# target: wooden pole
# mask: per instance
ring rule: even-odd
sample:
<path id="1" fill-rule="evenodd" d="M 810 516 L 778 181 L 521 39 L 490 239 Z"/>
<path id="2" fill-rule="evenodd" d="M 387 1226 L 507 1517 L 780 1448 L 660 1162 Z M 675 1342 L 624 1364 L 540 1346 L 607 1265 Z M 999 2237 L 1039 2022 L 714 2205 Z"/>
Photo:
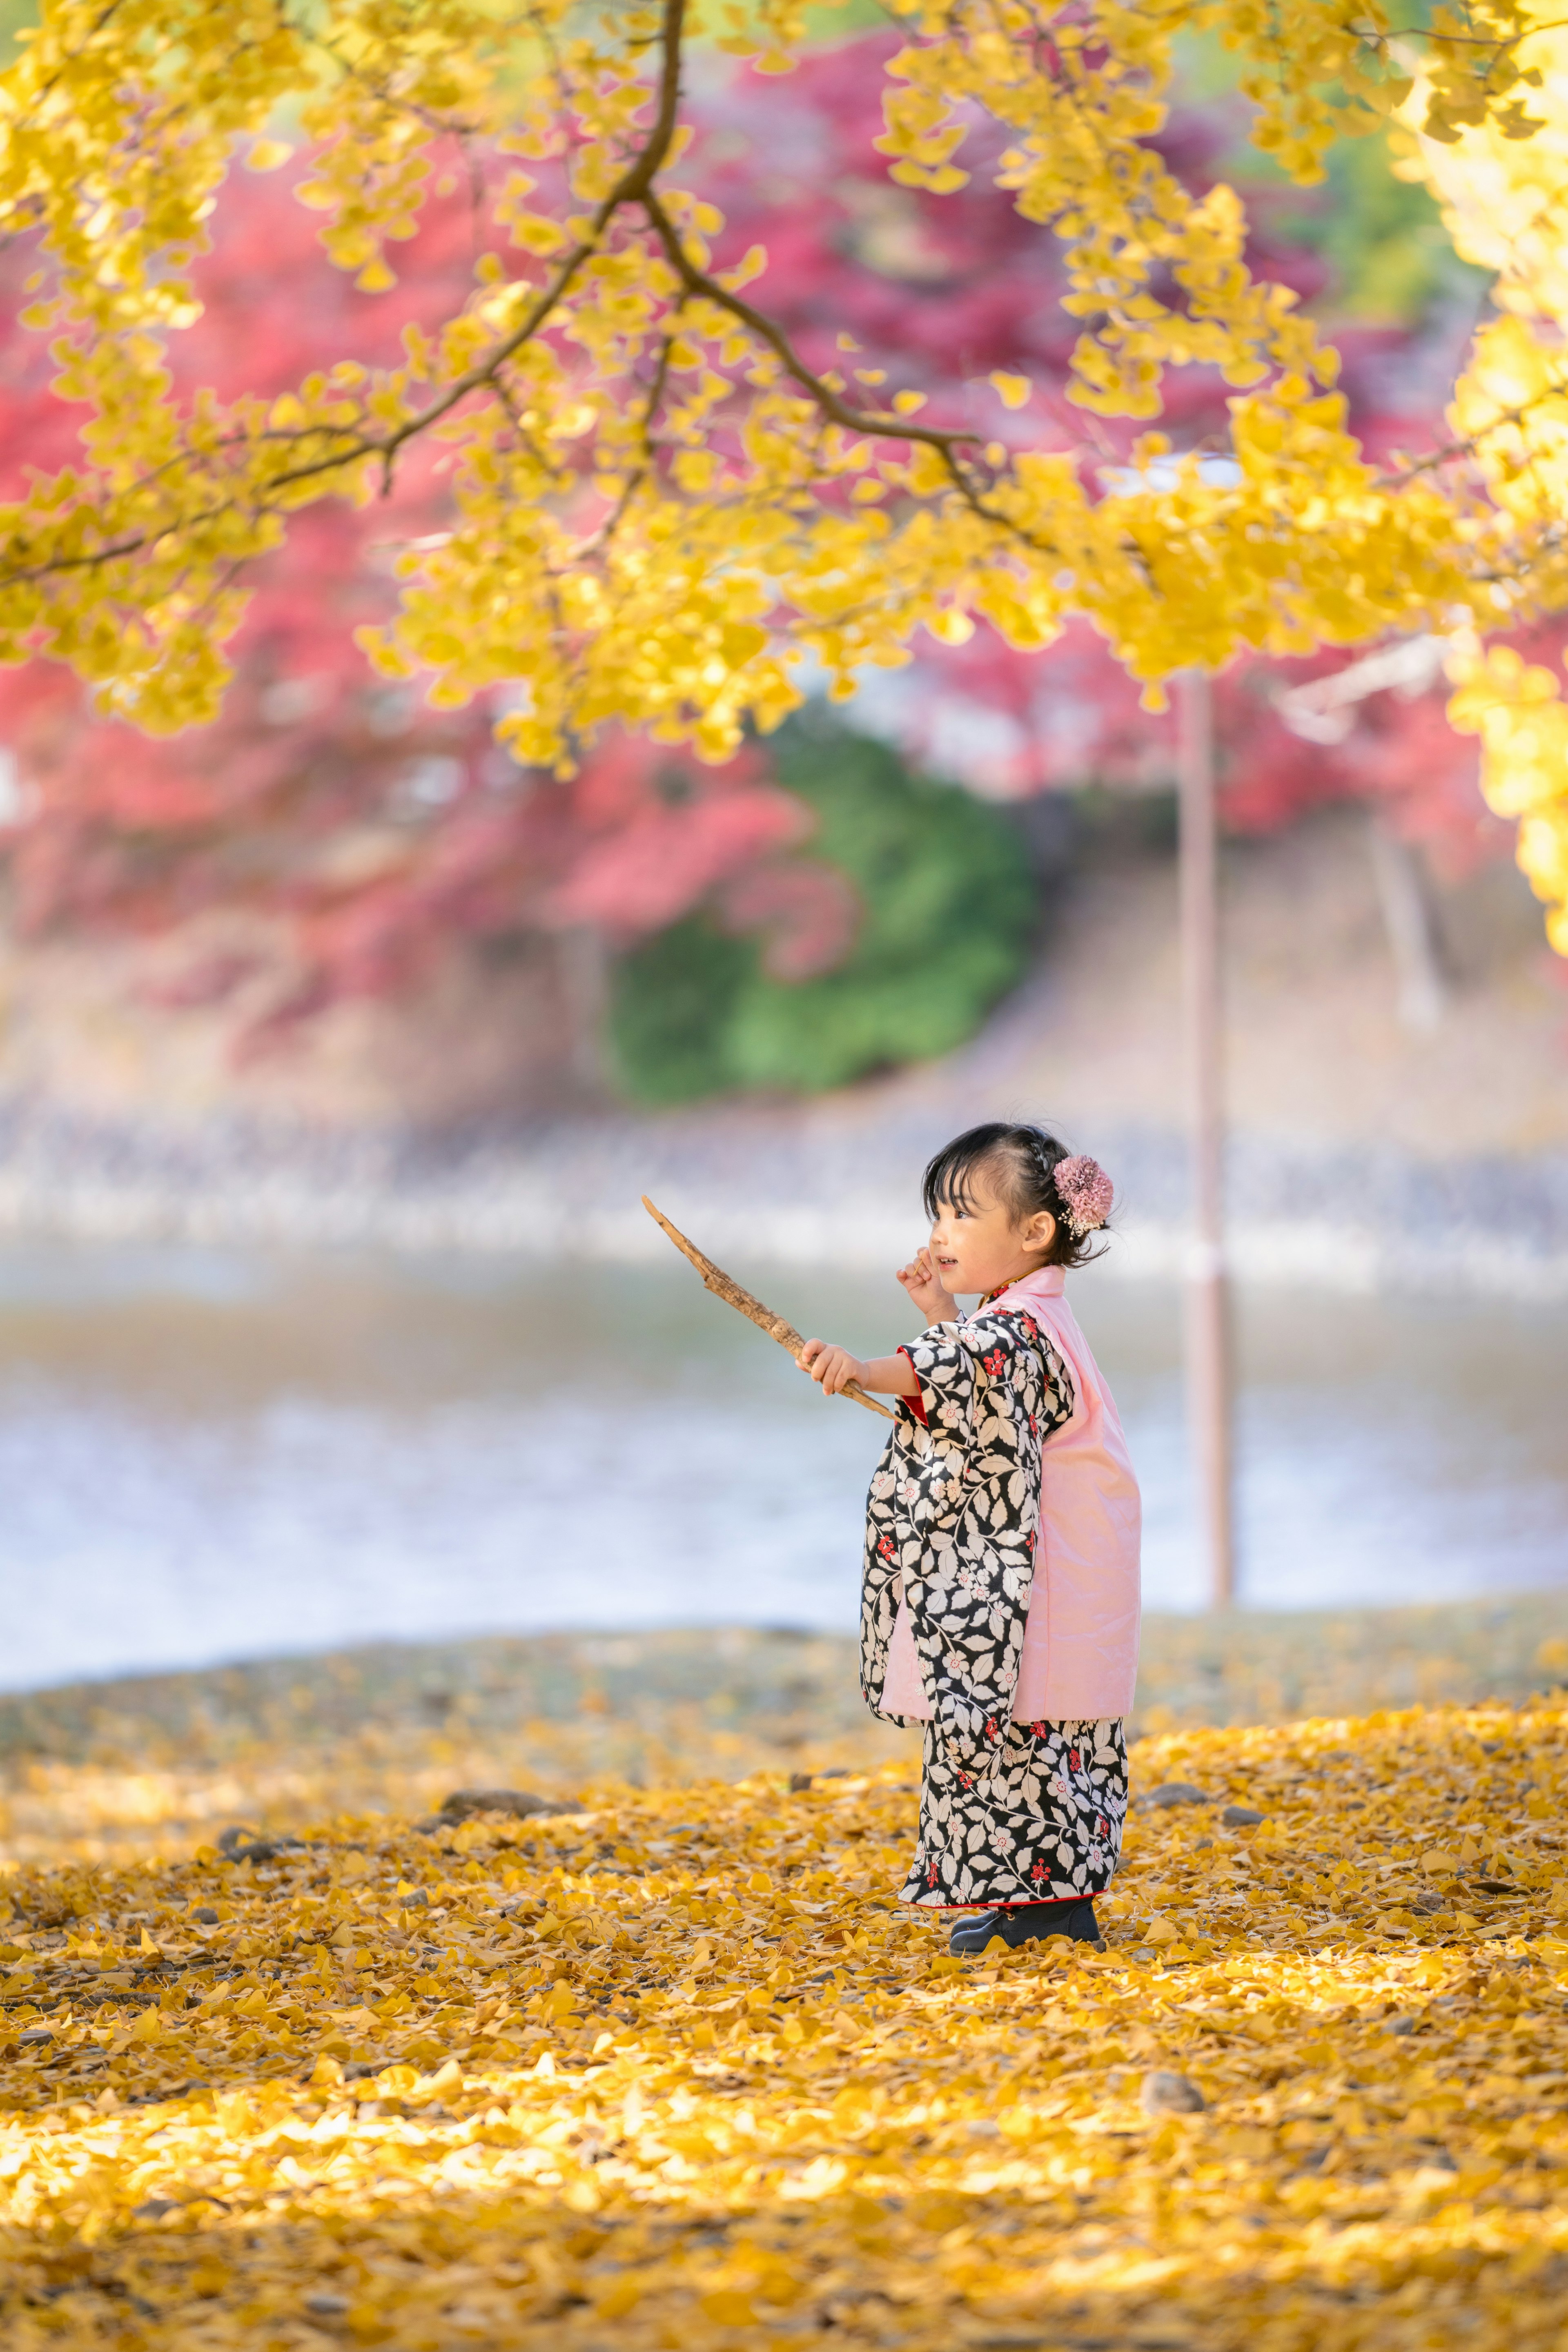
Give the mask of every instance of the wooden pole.
<path id="1" fill-rule="evenodd" d="M 1192 1196 L 1184 1283 L 1184 1335 L 1187 1400 L 1211 1607 L 1225 1607 L 1235 1599 L 1231 1439 L 1232 1373 L 1224 1217 L 1223 1040 L 1211 683 L 1207 673 L 1194 668 L 1178 680 L 1180 840 L 1180 898 L 1186 1104 Z"/>
<path id="2" fill-rule="evenodd" d="M 1368 836 L 1374 876 L 1396 979 L 1398 1017 L 1403 1026 L 1415 1032 L 1429 1034 L 1440 1027 L 1444 1017 L 1446 988 L 1442 962 L 1415 855 L 1410 844 L 1390 830 L 1374 806 L 1368 814 Z"/>

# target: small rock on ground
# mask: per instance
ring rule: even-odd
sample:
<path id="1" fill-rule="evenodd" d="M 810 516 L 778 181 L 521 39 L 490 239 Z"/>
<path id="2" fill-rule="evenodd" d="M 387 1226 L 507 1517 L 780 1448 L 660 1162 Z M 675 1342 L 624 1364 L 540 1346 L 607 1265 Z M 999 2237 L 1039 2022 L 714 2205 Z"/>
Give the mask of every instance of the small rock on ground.
<path id="1" fill-rule="evenodd" d="M 439 1810 L 443 1817 L 462 1820 L 481 1812 L 491 1812 L 521 1818 L 579 1810 L 574 1800 L 556 1801 L 530 1791 L 497 1789 L 493 1790 L 459 1790 L 445 1797 Z"/>
<path id="2" fill-rule="evenodd" d="M 1151 2115 L 1169 2113 L 1194 2113 L 1205 2110 L 1206 2103 L 1200 2090 L 1189 2078 L 1173 2072 L 1152 2071 L 1144 2075 L 1141 2088 L 1141 2103 L 1145 2112 Z"/>

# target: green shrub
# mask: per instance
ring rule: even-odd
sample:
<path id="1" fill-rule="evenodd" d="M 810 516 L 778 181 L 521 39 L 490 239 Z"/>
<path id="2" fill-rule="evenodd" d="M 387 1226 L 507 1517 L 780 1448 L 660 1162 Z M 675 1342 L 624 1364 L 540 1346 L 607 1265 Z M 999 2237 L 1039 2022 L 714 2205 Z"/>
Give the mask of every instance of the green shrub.
<path id="1" fill-rule="evenodd" d="M 814 807 L 819 822 L 807 849 L 846 873 L 861 898 L 862 917 L 849 955 L 827 974 L 790 984 L 764 972 L 755 940 L 728 937 L 703 914 L 681 921 L 626 956 L 616 968 L 610 1018 L 615 1063 L 624 1092 L 644 1104 L 667 1104 L 731 1089 L 824 1090 L 876 1069 L 935 1056 L 963 1043 L 1023 970 L 1035 911 L 1035 892 L 1019 838 L 1000 814 L 963 790 L 914 776 L 887 746 L 853 735 L 815 711 L 790 721 L 772 744 L 779 781 Z"/>

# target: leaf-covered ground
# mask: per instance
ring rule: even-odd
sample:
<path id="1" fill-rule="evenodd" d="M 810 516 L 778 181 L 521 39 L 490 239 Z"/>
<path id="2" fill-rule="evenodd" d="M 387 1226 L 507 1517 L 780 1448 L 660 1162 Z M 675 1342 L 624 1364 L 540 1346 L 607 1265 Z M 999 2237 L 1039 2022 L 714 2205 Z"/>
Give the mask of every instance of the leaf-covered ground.
<path id="1" fill-rule="evenodd" d="M 589 1787 L 582 1812 L 424 1826 L 367 1816 L 325 1819 L 272 1858 L 226 1862 L 208 1844 L 177 1856 L 26 1863 L 4 1881 L 4 2058 L 0 2062 L 0 2336 L 10 2352 L 51 2347 L 1035 2347 L 1072 2351 L 1558 2346 L 1568 2294 L 1568 1712 L 1555 1700 L 1148 1737 L 1135 1749 L 1135 1790 L 1193 1783 L 1207 1801 L 1139 1806 L 1100 1957 L 1059 1943 L 969 1963 L 949 1960 L 940 1923 L 893 1905 L 917 1803 L 906 1761 L 791 1790 L 785 1772 L 673 1790 Z"/>
<path id="2" fill-rule="evenodd" d="M 910 1756 L 904 1736 L 868 1718 L 859 1696 L 854 1643 L 838 1636 L 733 1627 L 620 1635 L 486 1636 L 436 1643 L 396 1643 L 0 1696 L 0 1864 L 184 1852 L 221 1825 L 258 1814 L 295 1828 L 332 1812 L 418 1815 L 456 1785 L 575 1789 L 609 1780 L 665 1787 L 805 1763 L 873 1770 Z M 1568 1615 L 1557 1592 L 1480 1603 L 1298 1614 L 1255 1611 L 1144 1620 L 1133 1736 L 1200 1725 L 1258 1723 L 1496 1698 L 1519 1700 L 1568 1672 Z"/>

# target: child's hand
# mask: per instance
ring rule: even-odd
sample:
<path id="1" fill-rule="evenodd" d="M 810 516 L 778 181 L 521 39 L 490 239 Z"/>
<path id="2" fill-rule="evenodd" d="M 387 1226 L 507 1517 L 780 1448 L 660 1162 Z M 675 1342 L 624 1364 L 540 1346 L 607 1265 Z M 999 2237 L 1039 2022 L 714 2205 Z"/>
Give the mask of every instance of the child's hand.
<path id="1" fill-rule="evenodd" d="M 868 1369 L 847 1349 L 812 1338 L 805 1342 L 799 1360 L 801 1368 L 829 1394 L 840 1393 L 853 1382 L 864 1385 Z"/>
<path id="2" fill-rule="evenodd" d="M 910 1263 L 898 1271 L 897 1277 L 914 1305 L 930 1324 L 955 1319 L 958 1311 L 955 1300 L 942 1285 L 933 1265 L 929 1248 L 921 1247 Z"/>

